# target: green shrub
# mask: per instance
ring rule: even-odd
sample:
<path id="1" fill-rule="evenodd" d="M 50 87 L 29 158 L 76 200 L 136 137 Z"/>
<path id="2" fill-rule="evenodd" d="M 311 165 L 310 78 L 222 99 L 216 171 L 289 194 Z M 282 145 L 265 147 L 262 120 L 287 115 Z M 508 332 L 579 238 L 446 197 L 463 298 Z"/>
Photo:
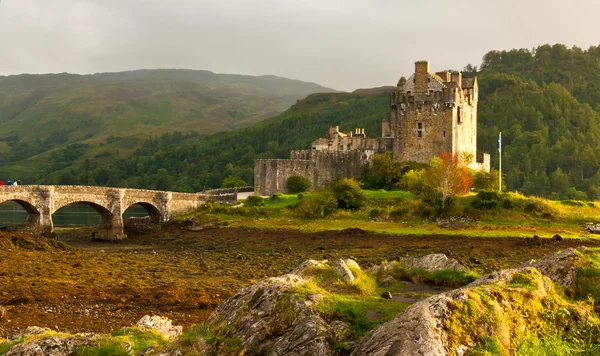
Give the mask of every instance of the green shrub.
<path id="1" fill-rule="evenodd" d="M 287 188 L 290 193 L 300 193 L 308 191 L 311 187 L 312 185 L 311 181 L 307 178 L 300 176 L 292 176 L 288 178 L 287 183 Z"/>
<path id="2" fill-rule="evenodd" d="M 330 186 L 330 190 L 337 201 L 338 207 L 343 209 L 356 210 L 360 209 L 363 206 L 367 199 L 365 192 L 360 187 L 359 183 L 352 179 L 345 178 L 335 182 Z"/>
<path id="3" fill-rule="evenodd" d="M 502 199 L 501 194 L 495 191 L 487 191 L 483 190 L 479 191 L 472 203 L 472 207 L 476 209 L 484 209 L 489 210 L 497 208 L 499 206 Z"/>
<path id="4" fill-rule="evenodd" d="M 338 202 L 331 192 L 325 191 L 321 191 L 312 194 L 310 197 L 303 199 L 295 210 L 300 217 L 309 218 L 321 218 L 326 217 L 333 213 L 337 209 Z"/>
<path id="5" fill-rule="evenodd" d="M 255 195 L 251 195 L 253 196 L 250 196 L 246 199 L 244 204 L 245 206 L 250 207 L 263 206 L 264 204 L 264 200 L 261 196 Z"/>

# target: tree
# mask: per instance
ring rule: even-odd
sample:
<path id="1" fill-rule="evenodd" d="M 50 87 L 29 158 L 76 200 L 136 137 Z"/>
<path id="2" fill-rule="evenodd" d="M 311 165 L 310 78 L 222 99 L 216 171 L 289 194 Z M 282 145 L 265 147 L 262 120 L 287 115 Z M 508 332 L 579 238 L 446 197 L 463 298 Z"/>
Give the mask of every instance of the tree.
<path id="1" fill-rule="evenodd" d="M 449 198 L 468 192 L 472 184 L 472 182 L 467 169 L 462 163 L 458 157 L 446 152 L 430 160 L 430 165 L 425 174 L 424 182 L 426 193 L 433 194 L 434 197 L 439 198 L 442 212 L 445 208 Z"/>
<path id="2" fill-rule="evenodd" d="M 289 192 L 292 193 L 300 193 L 308 191 L 311 187 L 312 186 L 312 182 L 307 178 L 300 176 L 292 176 L 288 178 L 287 183 L 287 187 Z"/>
<path id="3" fill-rule="evenodd" d="M 339 208 L 353 210 L 358 210 L 363 206 L 366 200 L 366 194 L 360 187 L 359 183 L 353 179 L 345 178 L 337 181 L 332 184 L 329 189 L 337 200 Z"/>
<path id="4" fill-rule="evenodd" d="M 363 179 L 363 183 L 367 189 L 383 189 L 390 190 L 401 180 L 401 165 L 395 161 L 392 153 L 388 151 L 383 154 L 379 154 L 374 156 L 371 163 L 367 169 L 366 173 Z"/>
<path id="5" fill-rule="evenodd" d="M 221 185 L 222 188 L 228 188 L 245 187 L 249 185 L 243 180 L 236 177 L 231 176 L 227 176 L 229 177 L 224 178 Z"/>

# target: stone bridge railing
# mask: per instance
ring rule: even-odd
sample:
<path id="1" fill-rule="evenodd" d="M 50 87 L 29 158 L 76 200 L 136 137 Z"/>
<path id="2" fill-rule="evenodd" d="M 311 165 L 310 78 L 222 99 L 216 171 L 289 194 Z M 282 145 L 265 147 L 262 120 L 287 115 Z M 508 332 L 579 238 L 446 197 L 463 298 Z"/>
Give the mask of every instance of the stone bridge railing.
<path id="1" fill-rule="evenodd" d="M 159 224 L 168 220 L 170 216 L 194 209 L 205 201 L 210 199 L 214 200 L 214 196 L 204 193 L 183 193 L 147 190 L 82 186 L 0 186 L 0 203 L 7 201 L 14 201 L 23 207 L 27 213 L 27 227 L 37 232 L 44 233 L 53 231 L 52 214 L 62 207 L 75 203 L 84 203 L 95 209 L 101 215 L 100 231 L 97 237 L 111 240 L 123 238 L 123 212 L 132 205 L 139 204 L 148 212 L 151 222 Z"/>

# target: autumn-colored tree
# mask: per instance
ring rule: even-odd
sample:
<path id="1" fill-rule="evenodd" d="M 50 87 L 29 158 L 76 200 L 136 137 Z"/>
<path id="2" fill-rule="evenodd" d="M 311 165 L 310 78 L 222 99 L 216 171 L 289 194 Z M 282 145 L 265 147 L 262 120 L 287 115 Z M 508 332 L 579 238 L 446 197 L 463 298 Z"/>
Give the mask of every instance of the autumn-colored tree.
<path id="1" fill-rule="evenodd" d="M 445 210 L 448 199 L 457 195 L 467 193 L 472 185 L 472 181 L 465 166 L 457 156 L 450 153 L 444 152 L 438 157 L 431 158 L 429 167 L 425 173 L 424 183 L 426 190 L 439 198 L 441 205 L 441 210 Z"/>

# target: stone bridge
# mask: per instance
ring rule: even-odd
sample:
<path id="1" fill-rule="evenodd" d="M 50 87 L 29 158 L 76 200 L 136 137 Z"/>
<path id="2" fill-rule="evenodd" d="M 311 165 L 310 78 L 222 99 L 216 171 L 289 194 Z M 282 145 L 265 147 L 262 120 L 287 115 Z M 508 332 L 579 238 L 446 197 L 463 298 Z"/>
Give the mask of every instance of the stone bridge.
<path id="1" fill-rule="evenodd" d="M 159 224 L 168 220 L 170 216 L 185 212 L 196 208 L 205 201 L 215 196 L 205 193 L 182 193 L 147 190 L 80 186 L 0 186 L 0 204 L 7 201 L 13 201 L 22 206 L 27 213 L 27 226 L 30 230 L 41 233 L 53 232 L 52 214 L 62 207 L 75 203 L 84 203 L 96 210 L 101 215 L 100 230 L 97 237 L 104 239 L 119 239 L 123 237 L 123 214 L 126 209 L 135 204 L 141 205 L 147 212 L 150 217 L 151 222 Z"/>

